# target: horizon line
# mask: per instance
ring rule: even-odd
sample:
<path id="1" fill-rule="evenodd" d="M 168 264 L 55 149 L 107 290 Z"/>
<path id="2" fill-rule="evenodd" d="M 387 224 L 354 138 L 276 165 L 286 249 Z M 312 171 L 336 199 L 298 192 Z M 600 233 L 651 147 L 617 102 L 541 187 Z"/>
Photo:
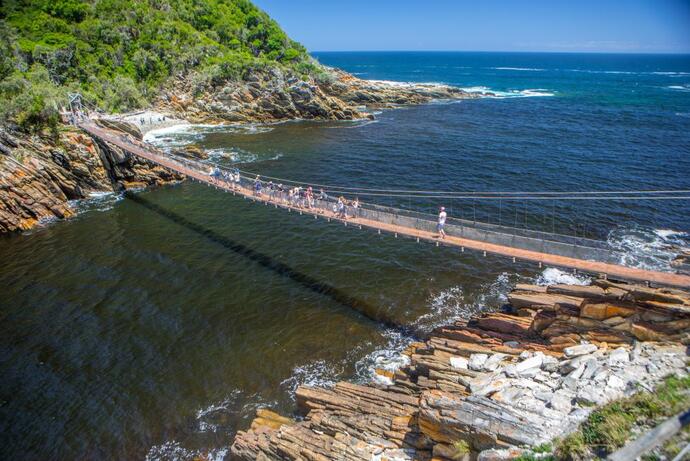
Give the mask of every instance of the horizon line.
<path id="1" fill-rule="evenodd" d="M 464 50 L 460 49 L 456 50 L 445 50 L 431 49 L 425 50 L 393 49 L 378 49 L 374 50 L 308 50 L 309 53 L 378 53 L 389 52 L 412 53 L 417 52 L 440 53 L 510 53 L 525 54 L 529 53 L 548 54 L 607 54 L 630 55 L 659 55 L 690 56 L 690 50 L 684 51 L 662 51 L 658 52 L 646 51 L 580 51 L 526 50 Z"/>

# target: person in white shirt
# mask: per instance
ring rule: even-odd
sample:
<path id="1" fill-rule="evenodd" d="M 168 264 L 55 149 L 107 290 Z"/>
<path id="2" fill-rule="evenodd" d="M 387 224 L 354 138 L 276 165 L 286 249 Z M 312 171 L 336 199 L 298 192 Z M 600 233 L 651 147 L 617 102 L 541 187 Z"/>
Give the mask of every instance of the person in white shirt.
<path id="1" fill-rule="evenodd" d="M 437 229 L 439 234 L 439 238 L 443 240 L 446 236 L 446 232 L 445 234 L 444 227 L 446 222 L 447 214 L 445 210 L 445 207 L 441 207 L 440 212 L 438 216 L 438 220 Z"/>

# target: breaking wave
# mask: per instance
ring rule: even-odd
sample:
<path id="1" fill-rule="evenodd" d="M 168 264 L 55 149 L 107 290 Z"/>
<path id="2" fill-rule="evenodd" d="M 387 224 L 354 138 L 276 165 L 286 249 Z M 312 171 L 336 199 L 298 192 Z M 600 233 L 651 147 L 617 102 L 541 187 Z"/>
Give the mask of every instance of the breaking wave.
<path id="1" fill-rule="evenodd" d="M 684 85 L 672 85 L 665 87 L 672 90 L 687 92 L 690 92 L 690 85 L 688 84 Z"/>
<path id="2" fill-rule="evenodd" d="M 513 67 L 490 67 L 489 69 L 499 70 L 518 71 L 544 71 L 547 69 L 537 68 L 533 68 Z"/>
<path id="3" fill-rule="evenodd" d="M 591 278 L 583 275 L 577 275 L 555 268 L 546 268 L 534 281 L 535 284 L 545 286 L 558 284 L 579 285 L 583 286 L 591 284 Z"/>
<path id="4" fill-rule="evenodd" d="M 242 135 L 252 135 L 266 133 L 274 130 L 270 126 L 255 124 L 238 125 L 220 124 L 215 125 L 211 124 L 196 124 L 183 123 L 173 126 L 152 130 L 148 132 L 144 135 L 144 141 L 148 142 L 158 147 L 166 149 L 183 146 L 203 140 L 208 134 L 219 133 L 228 133 Z"/>
<path id="5" fill-rule="evenodd" d="M 622 254 L 620 263 L 627 266 L 653 270 L 671 271 L 670 263 L 681 251 L 686 250 L 690 247 L 690 240 L 687 233 L 668 229 L 655 229 L 637 225 L 632 226 L 620 227 L 610 232 L 607 238 L 607 244 Z"/>
<path id="6" fill-rule="evenodd" d="M 372 382 L 384 385 L 390 385 L 393 383 L 391 379 L 384 375 L 377 373 L 377 369 L 392 373 L 399 368 L 410 364 L 410 358 L 401 352 L 415 339 L 401 333 L 400 331 L 388 329 L 383 334 L 387 340 L 387 344 L 381 348 L 376 349 L 355 363 L 356 375 L 356 380 L 360 382 Z"/>
<path id="7" fill-rule="evenodd" d="M 302 385 L 317 387 L 324 387 L 329 388 L 335 385 L 339 376 L 344 372 L 344 366 L 341 364 L 334 364 L 328 363 L 324 360 L 317 360 L 307 364 L 295 367 L 291 376 L 280 383 L 280 386 L 286 390 L 293 398 L 298 387 Z"/>
<path id="8" fill-rule="evenodd" d="M 117 193 L 110 191 L 95 191 L 88 194 L 87 198 L 69 201 L 69 204 L 74 211 L 78 214 L 85 213 L 91 211 L 105 212 L 110 210 L 114 207 L 116 203 L 123 199 L 123 195 L 121 193 Z"/>
<path id="9" fill-rule="evenodd" d="M 486 97 L 498 99 L 529 97 L 540 97 L 555 96 L 555 93 L 550 90 L 540 88 L 532 89 L 501 91 L 492 89 L 484 86 L 475 86 L 471 87 L 460 88 L 469 93 L 475 93 L 480 94 Z"/>
<path id="10" fill-rule="evenodd" d="M 429 312 L 419 317 L 412 325 L 427 333 L 438 327 L 460 319 L 468 319 L 482 312 L 500 308 L 507 300 L 507 295 L 518 276 L 517 274 L 510 274 L 503 272 L 493 282 L 483 285 L 477 294 L 473 296 L 467 295 L 462 286 L 450 287 L 432 295 L 428 300 Z"/>
<path id="11" fill-rule="evenodd" d="M 170 441 L 159 445 L 154 446 L 150 449 L 145 458 L 146 461 L 189 461 L 202 459 L 208 461 L 222 461 L 226 459 L 229 453 L 229 448 L 222 448 L 206 450 L 199 450 L 185 449 L 178 441 Z"/>

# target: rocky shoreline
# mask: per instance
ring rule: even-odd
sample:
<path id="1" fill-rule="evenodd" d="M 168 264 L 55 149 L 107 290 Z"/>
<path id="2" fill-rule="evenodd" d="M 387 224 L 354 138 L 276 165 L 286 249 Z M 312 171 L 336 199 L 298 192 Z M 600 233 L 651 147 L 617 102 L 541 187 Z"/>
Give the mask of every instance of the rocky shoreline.
<path id="1" fill-rule="evenodd" d="M 180 78 L 161 94 L 154 106 L 160 112 L 195 123 L 269 123 L 294 119 L 317 120 L 342 120 L 373 119 L 374 117 L 368 110 L 427 103 L 434 100 L 476 99 L 489 94 L 470 93 L 458 88 L 446 85 L 390 82 L 365 80 L 357 78 L 350 74 L 333 68 L 324 68 L 325 74 L 319 79 L 314 78 L 304 79 L 278 68 L 254 72 L 243 81 L 228 81 L 211 87 L 203 88 L 201 95 L 192 78 Z"/>
<path id="2" fill-rule="evenodd" d="M 115 146 L 96 141 L 76 129 L 64 129 L 57 137 L 25 136 L 5 130 L 0 130 L 0 234 L 28 230 L 46 221 L 71 217 L 75 213 L 69 201 L 88 198 L 94 192 L 117 192 L 127 189 L 146 187 L 179 180 L 183 178 L 163 168 L 135 158 Z"/>
<path id="3" fill-rule="evenodd" d="M 187 123 L 270 123 L 298 119 L 323 120 L 355 120 L 375 117 L 366 109 L 425 103 L 435 99 L 463 99 L 480 97 L 450 86 L 421 84 L 401 84 L 361 80 L 339 70 L 326 68 L 325 76 L 320 82 L 313 78 L 304 80 L 277 68 L 254 71 L 242 81 L 226 81 L 199 91 L 189 77 L 181 78 L 161 93 L 151 110 L 130 114 L 121 121 L 105 116 L 102 123 L 117 124 L 117 128 L 127 131 L 141 139 L 142 133 L 157 128 Z M 115 192 L 181 180 L 181 176 L 168 172 L 160 167 L 138 159 L 114 146 L 96 141 L 73 127 L 62 125 L 57 134 L 26 134 L 10 127 L 0 127 L 0 234 L 25 231 L 49 220 L 66 218 L 75 214 L 69 201 L 87 198 L 91 192 Z"/>
<path id="4" fill-rule="evenodd" d="M 239 432 L 230 450 L 237 459 L 394 460 L 514 459 L 529 448 L 572 432 L 597 406 L 636 392 L 637 388 L 651 389 L 669 374 L 688 374 L 687 347 L 690 342 L 690 293 L 680 290 L 660 289 L 596 279 L 591 286 L 567 285 L 517 285 L 504 311 L 489 313 L 434 330 L 424 342 L 414 343 L 405 351 L 410 363 L 394 372 L 377 371 L 391 380 L 391 385 L 357 385 L 341 381 L 332 388 L 298 387 L 296 397 L 300 415 L 296 418 L 283 417 L 262 408 L 248 430 Z"/>

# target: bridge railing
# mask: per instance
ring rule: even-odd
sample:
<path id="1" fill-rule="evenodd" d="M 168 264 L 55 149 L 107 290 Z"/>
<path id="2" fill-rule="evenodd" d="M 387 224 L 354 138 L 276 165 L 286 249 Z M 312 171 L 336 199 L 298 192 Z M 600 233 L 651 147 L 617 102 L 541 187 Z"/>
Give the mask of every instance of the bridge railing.
<path id="1" fill-rule="evenodd" d="M 593 260 L 617 264 L 622 261 L 623 253 L 604 247 L 605 243 L 592 240 L 526 230 L 505 227 L 483 223 L 476 223 L 455 219 L 448 219 L 445 226 L 445 230 L 448 235 L 494 244 L 585 260 Z M 436 217 L 406 210 L 394 210 L 364 205 L 360 210 L 359 215 L 364 218 L 389 224 L 407 227 L 430 232 L 436 232 Z M 559 240 L 561 237 L 565 237 L 563 241 Z"/>
<path id="2" fill-rule="evenodd" d="M 618 264 L 622 262 L 624 254 L 612 249 L 603 241 L 489 223 L 449 217 L 446 222 L 445 230 L 448 235 L 499 245 L 584 260 L 590 260 Z M 436 215 L 413 210 L 385 206 L 373 203 L 362 203 L 357 210 L 347 206 L 347 213 L 351 216 L 355 213 L 359 217 L 373 221 L 430 232 L 436 232 Z M 233 182 L 228 178 L 230 171 L 217 165 L 211 165 L 176 155 L 172 155 L 125 134 L 118 136 L 118 141 L 140 148 L 168 162 L 174 162 L 187 169 L 195 171 L 203 175 L 210 175 L 213 168 L 220 168 L 220 174 L 212 178 L 215 183 L 226 183 L 226 187 L 231 187 Z M 271 199 L 280 204 L 307 207 L 302 199 L 296 198 L 291 202 L 288 192 L 275 190 L 269 191 L 264 186 L 262 195 L 270 194 Z M 326 214 L 333 213 L 337 199 L 331 196 L 324 199 L 315 199 L 312 205 Z M 256 179 L 241 175 L 239 185 L 246 189 L 252 190 Z"/>

